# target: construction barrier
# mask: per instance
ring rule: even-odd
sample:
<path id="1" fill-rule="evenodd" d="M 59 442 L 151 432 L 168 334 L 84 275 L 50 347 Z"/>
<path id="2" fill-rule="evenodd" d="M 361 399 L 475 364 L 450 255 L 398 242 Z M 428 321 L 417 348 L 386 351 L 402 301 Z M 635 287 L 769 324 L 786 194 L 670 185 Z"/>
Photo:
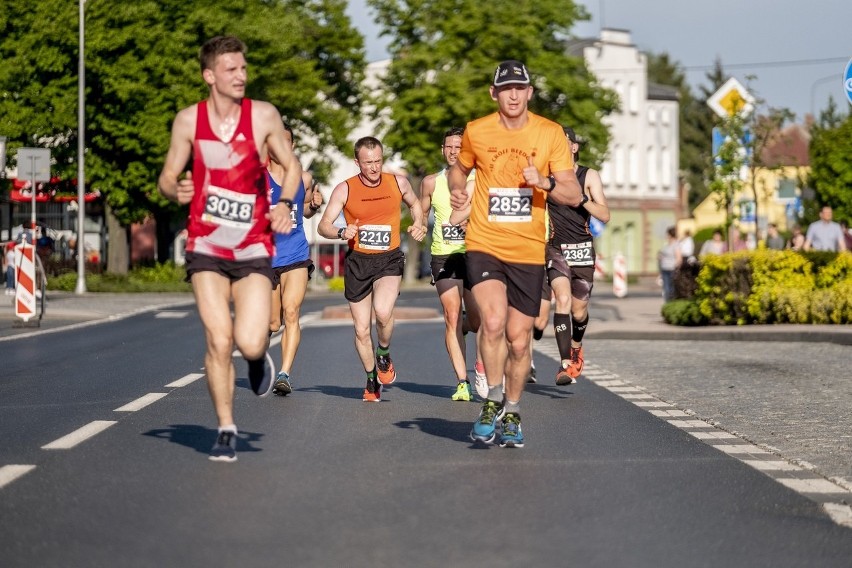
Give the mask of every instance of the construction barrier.
<path id="1" fill-rule="evenodd" d="M 36 279 L 35 256 L 35 247 L 28 243 L 24 242 L 15 246 L 15 280 L 16 284 L 15 295 L 15 314 L 26 322 L 36 314 L 36 304 L 35 283 Z"/>
<path id="2" fill-rule="evenodd" d="M 613 258 L 613 293 L 616 297 L 621 298 L 626 297 L 628 289 L 627 280 L 627 265 L 625 256 L 621 253 L 617 253 Z"/>

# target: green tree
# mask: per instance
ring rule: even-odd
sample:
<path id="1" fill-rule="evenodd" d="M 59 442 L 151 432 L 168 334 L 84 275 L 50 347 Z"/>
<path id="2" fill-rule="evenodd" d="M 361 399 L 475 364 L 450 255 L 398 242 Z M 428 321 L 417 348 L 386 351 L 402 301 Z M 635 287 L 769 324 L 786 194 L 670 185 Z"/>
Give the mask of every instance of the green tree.
<path id="1" fill-rule="evenodd" d="M 814 190 L 818 205 L 829 205 L 833 208 L 836 219 L 852 222 L 852 163 L 849 158 L 852 154 L 852 112 L 843 119 L 835 115 L 835 120 L 822 122 L 812 129 L 812 137 L 809 150 L 811 168 L 810 177 L 810 185 Z"/>
<path id="2" fill-rule="evenodd" d="M 584 149 L 584 158 L 593 165 L 599 164 L 605 154 L 610 135 L 600 119 L 618 107 L 614 93 L 599 86 L 581 58 L 565 53 L 571 27 L 577 22 L 588 18 L 582 6 L 570 1 L 543 0 L 533 3 L 498 0 L 484 3 L 461 0 L 367 0 L 375 12 L 383 34 L 390 37 L 389 50 L 392 60 L 384 81 L 384 91 L 375 102 L 383 141 L 392 151 L 400 154 L 416 176 L 441 168 L 440 136 L 450 126 L 461 126 L 496 109 L 488 93 L 492 73 L 500 60 L 515 59 L 524 61 L 531 73 L 536 92 L 531 105 L 532 111 L 582 132 L 588 143 Z"/>
<path id="3" fill-rule="evenodd" d="M 718 127 L 724 139 L 714 159 L 714 164 L 708 186 L 709 193 L 714 196 L 718 210 L 724 210 L 726 214 L 725 218 L 724 233 L 730 241 L 730 233 L 729 229 L 732 223 L 732 208 L 735 195 L 741 191 L 743 184 L 741 172 L 746 163 L 746 153 L 742 142 L 745 135 L 746 127 L 745 118 L 737 113 L 720 121 Z"/>
<path id="4" fill-rule="evenodd" d="M 357 121 L 361 103 L 360 85 L 364 67 L 363 38 L 354 30 L 344 12 L 346 4 L 344 0 L 249 0 L 239 3 L 210 3 L 202 1 L 153 0 L 119 3 L 103 0 L 86 1 L 86 163 L 87 187 L 101 189 L 113 219 L 111 236 L 109 270 L 124 273 L 128 265 L 126 258 L 127 227 L 152 213 L 158 226 L 158 258 L 165 258 L 177 223 L 185 214 L 179 207 L 164 200 L 156 191 L 156 178 L 168 145 L 171 121 L 178 110 L 205 97 L 207 88 L 201 79 L 197 56 L 200 45 L 214 35 L 232 34 L 241 37 L 249 46 L 249 97 L 272 101 L 297 131 L 298 151 L 322 156 L 329 148 L 345 148 L 347 135 Z M 50 0 L 34 3 L 11 0 L 0 18 L 0 55 L 5 62 L 0 74 L 0 126 L 15 142 L 55 146 L 55 174 L 68 178 L 76 176 L 76 118 L 77 4 Z M 39 32 L 44 21 L 70 22 L 47 35 Z"/>
<path id="5" fill-rule="evenodd" d="M 713 113 L 706 103 L 706 97 L 702 99 L 695 96 L 686 80 L 683 69 L 679 63 L 672 61 L 667 53 L 659 54 L 648 53 L 648 78 L 650 82 L 676 87 L 679 94 L 680 169 L 682 180 L 688 187 L 688 203 L 691 210 L 705 199 L 708 194 L 707 181 L 710 174 L 711 158 L 710 154 L 713 120 Z"/>

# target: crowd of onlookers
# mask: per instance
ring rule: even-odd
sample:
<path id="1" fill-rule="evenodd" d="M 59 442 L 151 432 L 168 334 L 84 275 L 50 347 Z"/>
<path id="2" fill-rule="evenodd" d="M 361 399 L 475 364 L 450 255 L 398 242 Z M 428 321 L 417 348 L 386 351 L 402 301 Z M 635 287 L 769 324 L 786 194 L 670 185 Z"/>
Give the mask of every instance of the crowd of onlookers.
<path id="1" fill-rule="evenodd" d="M 776 224 L 770 223 L 767 228 L 765 243 L 766 249 L 779 250 L 802 250 L 841 251 L 852 250 L 852 234 L 846 222 L 836 223 L 833 219 L 833 209 L 829 206 L 825 206 L 820 209 L 819 219 L 808 226 L 805 234 L 799 225 L 793 225 L 789 239 L 782 237 Z M 695 253 L 695 243 L 690 230 L 686 230 L 681 238 L 677 238 L 675 226 L 667 230 L 666 241 L 658 252 L 658 265 L 664 298 L 667 302 L 675 297 L 675 276 L 677 270 L 697 266 L 698 260 L 710 254 L 720 254 L 728 252 L 729 248 L 722 231 L 718 229 L 714 231 L 711 238 L 703 243 L 697 255 Z M 735 233 L 730 247 L 732 251 L 747 250 L 756 248 L 756 242 L 751 235 Z"/>

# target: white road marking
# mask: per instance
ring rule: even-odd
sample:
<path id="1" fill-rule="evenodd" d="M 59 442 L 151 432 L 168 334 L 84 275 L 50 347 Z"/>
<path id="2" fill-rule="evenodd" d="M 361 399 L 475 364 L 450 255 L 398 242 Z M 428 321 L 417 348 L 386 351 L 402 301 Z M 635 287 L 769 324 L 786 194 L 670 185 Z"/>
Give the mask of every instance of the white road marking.
<path id="1" fill-rule="evenodd" d="M 686 417 L 690 415 L 681 410 L 650 410 L 649 412 L 654 415 L 660 417 Z"/>
<path id="2" fill-rule="evenodd" d="M 167 388 L 178 388 L 186 386 L 205 376 L 203 373 L 191 373 L 181 378 L 164 386 Z"/>
<path id="3" fill-rule="evenodd" d="M 775 460 L 743 460 L 743 462 L 752 467 L 761 471 L 802 471 L 802 468 L 785 461 Z"/>
<path id="4" fill-rule="evenodd" d="M 622 398 L 626 400 L 643 400 L 654 399 L 653 395 L 645 394 L 622 394 Z"/>
<path id="5" fill-rule="evenodd" d="M 752 444 L 726 444 L 714 445 L 710 444 L 715 448 L 729 454 L 768 454 L 768 451 Z"/>
<path id="6" fill-rule="evenodd" d="M 689 431 L 687 432 L 696 438 L 704 440 L 709 439 L 736 439 L 736 436 L 727 432 L 721 431 L 702 431 Z"/>
<path id="7" fill-rule="evenodd" d="M 642 392 L 641 388 L 630 386 L 619 386 L 615 387 L 608 388 L 611 392 L 620 393 L 635 393 Z"/>
<path id="8" fill-rule="evenodd" d="M 1 488 L 36 468 L 36 465 L 7 465 L 0 467 L 0 488 Z"/>
<path id="9" fill-rule="evenodd" d="M 620 380 L 606 380 L 604 381 L 596 381 L 596 385 L 597 384 L 608 389 L 612 387 L 623 386 L 626 384 Z"/>
<path id="10" fill-rule="evenodd" d="M 659 407 L 671 407 L 671 404 L 660 401 L 631 401 L 636 405 L 644 408 Z"/>
<path id="11" fill-rule="evenodd" d="M 188 316 L 189 312 L 183 311 L 164 311 L 158 312 L 155 316 L 155 318 L 162 319 L 180 319 L 184 318 Z"/>
<path id="12" fill-rule="evenodd" d="M 800 493 L 830 493 L 828 494 L 839 493 L 844 494 L 848 491 L 824 479 L 808 479 L 786 478 L 774 478 L 779 482 L 788 487 Z"/>
<path id="13" fill-rule="evenodd" d="M 832 519 L 836 523 L 842 526 L 852 528 L 852 506 L 847 504 L 835 503 L 824 503 L 823 507 L 826 512 Z"/>
<path id="14" fill-rule="evenodd" d="M 116 421 L 112 421 L 96 420 L 82 427 L 77 430 L 42 447 L 42 449 L 70 449 L 103 431 L 116 423 Z"/>
<path id="15" fill-rule="evenodd" d="M 149 393 L 114 410 L 116 412 L 134 412 L 139 410 L 166 396 L 169 393 Z"/>
<path id="16" fill-rule="evenodd" d="M 680 428 L 713 428 L 713 426 L 703 421 L 699 420 L 680 420 L 676 419 L 674 420 L 668 420 L 669 423 Z"/>

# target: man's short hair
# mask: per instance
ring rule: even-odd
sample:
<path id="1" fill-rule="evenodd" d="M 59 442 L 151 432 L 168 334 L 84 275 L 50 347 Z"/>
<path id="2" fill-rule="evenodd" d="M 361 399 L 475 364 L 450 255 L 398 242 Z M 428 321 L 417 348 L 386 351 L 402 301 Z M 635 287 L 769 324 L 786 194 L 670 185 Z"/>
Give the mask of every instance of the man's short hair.
<path id="1" fill-rule="evenodd" d="M 383 146 L 381 142 L 376 138 L 371 136 L 367 136 L 361 138 L 357 140 L 354 146 L 354 156 L 357 161 L 359 158 L 359 153 L 360 149 L 365 148 L 369 150 L 373 149 L 377 147 L 383 150 Z"/>
<path id="2" fill-rule="evenodd" d="M 444 133 L 442 140 L 442 148 L 445 143 L 447 138 L 455 136 L 463 136 L 464 132 L 464 127 L 452 127 Z"/>
<path id="3" fill-rule="evenodd" d="M 497 87 L 514 84 L 519 85 L 530 85 L 530 79 L 529 74 L 525 66 L 522 62 L 515 60 L 507 60 L 500 63 L 496 68 L 492 82 L 492 86 Z"/>
<path id="4" fill-rule="evenodd" d="M 580 143 L 580 142 L 575 132 L 572 127 L 564 126 L 563 130 L 567 138 L 573 143 Z"/>
<path id="5" fill-rule="evenodd" d="M 233 53 L 239 53 L 246 54 L 247 48 L 244 42 L 235 36 L 216 36 L 205 43 L 200 49 L 199 58 L 202 72 L 206 69 L 213 69 L 217 57 L 224 54 Z"/>

